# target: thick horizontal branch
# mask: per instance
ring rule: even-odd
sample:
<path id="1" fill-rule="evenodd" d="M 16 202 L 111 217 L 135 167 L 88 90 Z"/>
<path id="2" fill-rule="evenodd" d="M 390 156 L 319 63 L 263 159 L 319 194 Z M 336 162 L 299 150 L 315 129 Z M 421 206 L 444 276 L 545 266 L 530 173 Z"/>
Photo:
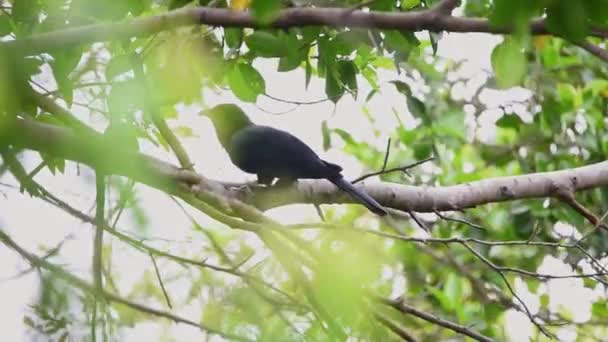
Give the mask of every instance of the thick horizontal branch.
<path id="1" fill-rule="evenodd" d="M 249 12 L 215 8 L 199 7 L 197 8 L 184 8 L 158 15 L 127 20 L 115 23 L 96 24 L 71 28 L 37 35 L 27 38 L 0 43 L 0 49 L 5 48 L 12 49 L 23 54 L 35 54 L 82 44 L 128 38 L 136 36 L 142 36 L 182 26 L 201 24 L 213 26 L 232 27 L 245 27 L 256 28 L 261 26 Z M 411 12 L 383 12 L 354 10 L 347 8 L 322 8 L 302 7 L 282 10 L 278 15 L 275 21 L 266 26 L 282 28 L 309 26 L 354 27 L 416 31 L 481 32 L 500 34 L 511 33 L 511 28 L 494 26 L 486 19 L 448 16 L 441 8 Z M 543 18 L 530 22 L 530 29 L 533 34 L 550 34 Z M 593 36 L 608 37 L 608 31 L 594 28 L 590 34 Z"/>
<path id="2" fill-rule="evenodd" d="M 520 199 L 558 197 L 563 193 L 571 193 L 608 185 L 608 161 L 572 169 L 515 176 L 492 178 L 458 185 L 433 187 L 405 185 L 387 182 L 368 184 L 364 186 L 365 191 L 385 207 L 409 211 L 425 212 L 459 210 L 486 204 Z M 240 199 L 251 203 L 262 210 L 296 203 L 340 203 L 351 202 L 350 198 L 346 197 L 329 182 L 322 180 L 301 180 L 289 187 L 266 189 L 255 189 L 250 197 Z"/>
<path id="3" fill-rule="evenodd" d="M 5 127 L 6 131 L 0 131 L 0 137 L 9 137 L 9 141 L 0 141 L 0 145 L 8 143 L 17 147 L 47 152 L 59 157 L 97 167 L 102 167 L 109 174 L 126 176 L 140 182 L 165 191 L 169 186 L 183 184 L 198 184 L 198 187 L 190 187 L 192 192 L 210 192 L 225 198 L 238 199 L 262 209 L 267 209 L 297 203 L 321 204 L 342 203 L 352 203 L 352 199 L 341 192 L 332 184 L 324 180 L 301 180 L 292 186 L 268 188 L 254 188 L 249 191 L 231 190 L 226 184 L 211 180 L 194 172 L 181 169 L 173 165 L 134 151 L 121 151 L 100 135 L 92 134 L 82 135 L 61 127 L 29 121 L 17 120 L 9 127 Z M 608 185 L 608 161 L 586 166 L 559 171 L 487 179 L 469 183 L 442 187 L 415 186 L 384 182 L 359 185 L 382 205 L 396 209 L 423 212 L 446 211 L 468 208 L 489 203 L 521 199 L 554 197 L 566 192 L 575 192 Z"/>

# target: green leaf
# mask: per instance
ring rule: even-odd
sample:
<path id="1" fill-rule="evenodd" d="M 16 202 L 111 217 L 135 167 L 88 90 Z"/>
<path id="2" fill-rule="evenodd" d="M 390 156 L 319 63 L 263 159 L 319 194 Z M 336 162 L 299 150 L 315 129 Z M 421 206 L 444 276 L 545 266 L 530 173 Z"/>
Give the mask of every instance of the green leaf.
<path id="1" fill-rule="evenodd" d="M 180 136 L 181 137 L 197 137 L 199 136 L 195 134 L 191 127 L 185 126 L 179 126 L 172 129 L 176 135 Z"/>
<path id="2" fill-rule="evenodd" d="M 326 94 L 331 101 L 335 103 L 342 97 L 345 91 L 339 79 L 336 74 L 338 72 L 334 69 L 331 69 L 332 72 L 328 72 L 326 75 L 325 90 Z"/>
<path id="3" fill-rule="evenodd" d="M 128 8 L 132 15 L 137 16 L 141 14 L 150 7 L 151 3 L 151 0 L 127 0 Z"/>
<path id="4" fill-rule="evenodd" d="M 492 25 L 499 27 L 510 26 L 515 26 L 515 32 L 523 32 L 530 18 L 541 13 L 538 13 L 543 3 L 539 1 L 519 0 L 494 0 L 493 4 L 494 7 L 489 19 Z"/>
<path id="5" fill-rule="evenodd" d="M 40 2 L 36 0 L 20 0 L 14 2 L 11 11 L 12 19 L 16 21 L 16 22 L 20 22 L 28 25 L 28 26 L 38 22 L 38 14 L 40 10 Z"/>
<path id="6" fill-rule="evenodd" d="M 376 11 L 391 11 L 394 9 L 396 1 L 392 0 L 375 0 L 377 1 L 372 1 L 369 5 L 369 9 Z"/>
<path id="7" fill-rule="evenodd" d="M 287 56 L 289 47 L 285 45 L 283 40 L 280 39 L 275 35 L 267 31 L 262 31 L 258 30 L 252 34 L 245 37 L 245 41 L 249 49 L 257 55 L 263 57 L 278 57 Z"/>
<path id="8" fill-rule="evenodd" d="M 419 6 L 421 1 L 419 0 L 405 0 L 401 2 L 401 7 L 406 9 L 408 10 L 416 7 Z"/>
<path id="9" fill-rule="evenodd" d="M 521 45 L 511 37 L 505 39 L 502 43 L 496 46 L 491 56 L 491 60 L 494 71 L 496 75 L 497 83 L 501 88 L 507 88 L 515 86 L 521 83 L 526 73 L 526 59 Z"/>
<path id="10" fill-rule="evenodd" d="M 412 93 L 410 86 L 406 83 L 402 81 L 397 80 L 394 80 L 389 82 L 396 86 L 397 91 L 398 91 L 407 97 L 410 97 Z"/>
<path id="11" fill-rule="evenodd" d="M 281 58 L 279 62 L 278 71 L 284 72 L 293 70 L 300 66 L 303 61 L 307 59 L 308 49 L 298 46 L 298 42 L 294 36 L 288 36 L 286 35 L 281 38 L 285 41 L 285 44 L 291 47 L 288 51 L 287 55 Z"/>
<path id="12" fill-rule="evenodd" d="M 391 59 L 386 57 L 380 56 L 371 61 L 371 65 L 377 68 L 381 68 L 389 70 L 395 70 L 395 65 L 394 60 Z"/>
<path id="13" fill-rule="evenodd" d="M 365 99 L 365 102 L 369 102 L 378 92 L 378 90 L 376 89 L 372 89 L 368 94 Z"/>
<path id="14" fill-rule="evenodd" d="M 414 150 L 414 156 L 417 160 L 421 160 L 430 157 L 433 153 L 433 144 L 429 142 L 415 142 L 412 147 Z"/>
<path id="15" fill-rule="evenodd" d="M 385 40 L 384 41 L 386 50 L 389 52 L 397 52 L 401 53 L 402 59 L 406 60 L 414 47 L 419 44 L 418 39 L 410 32 L 403 32 L 396 30 L 387 30 L 383 32 L 385 36 Z"/>
<path id="16" fill-rule="evenodd" d="M 112 57 L 112 58 L 109 62 L 106 67 L 105 74 L 107 80 L 111 80 L 115 77 L 128 71 L 131 70 L 131 54 L 123 54 L 117 55 Z"/>
<path id="17" fill-rule="evenodd" d="M 452 309 L 456 308 L 461 301 L 463 297 L 463 291 L 462 280 L 452 272 L 448 276 L 446 281 L 444 285 L 443 291 L 447 299 L 449 300 L 450 306 Z"/>
<path id="18" fill-rule="evenodd" d="M 592 22 L 597 24 L 604 25 L 608 22 L 608 0 L 590 0 L 588 1 L 583 1 L 583 5 L 585 6 L 586 12 L 589 18 Z"/>
<path id="19" fill-rule="evenodd" d="M 70 74 L 80 61 L 82 50 L 80 49 L 68 49 L 60 51 L 56 51 L 52 53 L 54 61 L 50 63 L 51 68 L 60 92 L 66 102 L 71 106 L 73 95 L 73 83 L 69 77 Z"/>
<path id="20" fill-rule="evenodd" d="M 241 100 L 247 102 L 255 102 L 258 96 L 265 92 L 265 81 L 258 71 L 249 64 L 237 63 L 232 69 L 228 75 L 228 83 L 235 95 Z"/>
<path id="21" fill-rule="evenodd" d="M 312 71 L 312 67 L 310 62 L 307 57 L 305 64 L 305 89 L 308 89 L 309 84 L 311 79 Z"/>
<path id="22" fill-rule="evenodd" d="M 104 135 L 111 143 L 114 147 L 123 150 L 133 150 L 137 151 L 138 147 L 137 132 L 134 126 L 128 123 L 127 120 L 114 119 L 105 131 Z"/>
<path id="23" fill-rule="evenodd" d="M 377 74 L 376 72 L 373 68 L 367 67 L 361 71 L 362 76 L 364 77 L 373 89 L 379 89 L 379 87 L 377 81 Z"/>
<path id="24" fill-rule="evenodd" d="M 113 83 L 106 101 L 107 101 L 108 108 L 112 116 L 116 118 L 129 118 L 133 112 L 139 109 L 142 109 L 144 104 L 143 99 L 146 94 L 143 93 L 144 91 L 140 84 L 135 79 L 123 82 L 117 82 Z"/>
<path id="25" fill-rule="evenodd" d="M 422 119 L 425 124 L 430 124 L 430 120 L 431 121 L 426 112 L 426 107 L 424 103 L 424 102 L 413 96 L 408 96 L 407 98 L 407 102 L 408 108 L 414 117 Z"/>
<path id="26" fill-rule="evenodd" d="M 557 86 L 558 99 L 562 108 L 567 111 L 578 109 L 582 104 L 582 95 L 580 91 L 571 84 L 567 83 L 559 83 Z"/>
<path id="27" fill-rule="evenodd" d="M 321 127 L 322 131 L 323 145 L 323 150 L 326 151 L 331 147 L 331 140 L 330 135 L 331 131 L 328 126 L 326 120 L 323 120 Z"/>
<path id="28" fill-rule="evenodd" d="M 34 57 L 27 57 L 23 59 L 23 60 L 19 65 L 22 75 L 27 78 L 31 77 L 31 76 L 39 74 L 41 71 L 41 66 L 45 63 L 42 59 Z"/>
<path id="29" fill-rule="evenodd" d="M 6 15 L 0 15 L 0 36 L 4 36 L 12 32 L 13 28 L 10 17 Z"/>
<path id="30" fill-rule="evenodd" d="M 46 163 L 47 167 L 52 174 L 55 175 L 57 170 L 61 173 L 64 173 L 65 169 L 65 160 L 60 158 L 58 158 L 48 154 L 40 152 L 40 156 L 42 160 Z"/>
<path id="31" fill-rule="evenodd" d="M 508 128 L 512 128 L 517 130 L 523 123 L 523 122 L 519 116 L 520 115 L 512 114 L 504 114 L 496 123 L 497 127 Z"/>
<path id="32" fill-rule="evenodd" d="M 234 49 L 238 49 L 241 45 L 243 41 L 243 29 L 241 28 L 225 28 L 224 31 L 224 38 L 228 47 Z"/>
<path id="33" fill-rule="evenodd" d="M 450 300 L 446 295 L 445 293 L 436 288 L 432 287 L 428 287 L 427 289 L 430 294 L 438 301 L 442 309 L 446 310 L 447 311 L 452 311 L 454 308 Z"/>
<path id="34" fill-rule="evenodd" d="M 591 92 L 591 96 L 595 98 L 596 97 L 602 92 L 607 91 L 608 89 L 608 80 L 601 79 L 597 79 L 589 82 L 585 85 L 585 91 L 587 91 Z"/>
<path id="35" fill-rule="evenodd" d="M 168 6 L 169 10 L 180 8 L 188 4 L 194 0 L 170 0 L 170 1 Z"/>
<path id="36" fill-rule="evenodd" d="M 344 130 L 339 128 L 335 128 L 337 129 L 333 129 L 332 132 L 337 134 L 347 145 L 352 145 L 357 144 L 351 134 Z"/>
<path id="37" fill-rule="evenodd" d="M 317 72 L 320 77 L 325 77 L 329 73 L 328 69 L 332 68 L 332 65 L 335 64 L 336 59 L 336 55 L 332 45 L 326 37 L 320 37 L 318 40 L 318 44 L 317 48 L 318 52 L 317 67 Z"/>
<path id="38" fill-rule="evenodd" d="M 342 60 L 337 63 L 337 68 L 342 84 L 346 86 L 350 90 L 356 93 L 357 89 L 357 78 L 356 80 L 357 73 L 357 69 L 355 65 L 352 61 Z"/>
<path id="39" fill-rule="evenodd" d="M 252 14 L 259 22 L 263 24 L 267 24 L 274 20 L 277 16 L 279 12 L 282 7 L 282 0 L 253 0 L 251 6 Z"/>
<path id="40" fill-rule="evenodd" d="M 499 318 L 500 316 L 505 310 L 503 306 L 499 304 L 491 302 L 487 303 L 483 306 L 484 319 L 489 322 L 495 321 L 495 320 Z"/>
<path id="41" fill-rule="evenodd" d="M 464 120 L 464 112 L 461 110 L 454 110 L 441 114 L 433 123 L 432 128 L 435 133 L 442 136 L 446 136 L 458 139 L 459 140 L 464 140 L 466 136 L 466 128 Z"/>
<path id="42" fill-rule="evenodd" d="M 348 56 L 357 49 L 358 46 L 363 43 L 368 43 L 369 39 L 364 31 L 358 30 L 352 30 L 348 31 L 342 32 L 336 35 L 330 42 L 332 45 L 333 49 L 337 55 Z"/>
<path id="43" fill-rule="evenodd" d="M 585 7 L 582 1 L 553 1 L 546 11 L 547 15 L 546 21 L 548 30 L 553 33 L 568 40 L 576 42 L 583 40 L 587 35 L 589 31 L 589 24 Z"/>
<path id="44" fill-rule="evenodd" d="M 608 302 L 605 300 L 600 300 L 598 301 L 593 303 L 592 306 L 592 313 L 594 317 L 603 318 L 608 319 Z"/>
<path id="45" fill-rule="evenodd" d="M 70 13 L 71 17 L 70 20 L 79 24 L 92 23 L 98 20 L 116 20 L 124 18 L 131 10 L 130 5 L 131 5 L 130 1 L 102 1 L 80 0 L 73 0 L 70 7 Z"/>
<path id="46" fill-rule="evenodd" d="M 310 44 L 314 41 L 318 39 L 318 38 L 321 33 L 321 27 L 317 26 L 309 26 L 305 27 L 302 27 L 294 28 L 299 34 L 301 37 L 301 43 L 306 44 Z"/>

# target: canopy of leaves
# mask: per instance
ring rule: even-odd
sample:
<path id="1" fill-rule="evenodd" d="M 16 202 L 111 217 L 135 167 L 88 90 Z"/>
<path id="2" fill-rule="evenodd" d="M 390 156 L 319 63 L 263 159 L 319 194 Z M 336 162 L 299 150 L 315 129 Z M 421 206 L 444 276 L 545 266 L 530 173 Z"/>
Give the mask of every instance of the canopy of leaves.
<path id="1" fill-rule="evenodd" d="M 392 149 L 385 162 L 386 151 L 328 124 L 318 128 L 327 148 L 340 148 L 372 171 L 434 156 L 433 161 L 408 173 L 381 174 L 382 181 L 428 186 L 459 184 L 494 177 L 567 169 L 607 160 L 608 144 L 605 115 L 608 101 L 608 64 L 577 46 L 584 40 L 597 45 L 601 39 L 591 37 L 595 29 L 608 25 L 608 2 L 604 0 L 569 1 L 469 0 L 460 5 L 458 15 L 487 19 L 493 28 L 508 28 L 513 32 L 495 47 L 490 57 L 492 70 L 484 70 L 481 75 L 467 75 L 467 62 L 435 55 L 443 34 L 375 28 L 340 28 L 305 26 L 282 29 L 265 28 L 284 8 L 329 6 L 397 13 L 423 11 L 439 2 L 427 0 L 326 1 L 318 0 L 290 1 L 78 0 L 21 0 L 0 2 L 0 35 L 6 40 L 18 40 L 92 24 L 124 22 L 197 6 L 211 6 L 252 13 L 260 28 L 182 25 L 105 42 L 77 45 L 24 56 L 0 49 L 0 127 L 18 117 L 77 129 L 31 95 L 37 93 L 68 108 L 93 127 L 101 121 L 113 128 L 113 147 L 118 151 L 134 143 L 170 150 L 171 141 L 154 120 L 173 121 L 185 105 L 205 107 L 204 91 L 231 92 L 234 99 L 254 104 L 266 95 L 266 86 L 273 82 L 255 62 L 271 58 L 280 72 L 304 72 L 306 87 L 314 77 L 323 80 L 326 100 L 338 104 L 347 97 L 357 100 L 370 124 L 376 130 L 381 115 L 394 115 L 400 123 L 390 134 Z M 552 335 L 569 330 L 582 342 L 606 337 L 606 257 L 608 234 L 591 226 L 579 212 L 553 200 L 534 199 L 499 203 L 443 214 L 462 221 L 446 220 L 432 213 L 393 223 L 372 218 L 363 208 L 349 206 L 347 210 L 325 210 L 325 220 L 341 228 L 294 231 L 284 236 L 258 235 L 263 243 L 252 244 L 253 233 L 234 231 L 215 222 L 200 224 L 193 219 L 190 237 L 202 242 L 183 248 L 171 242 L 153 245 L 144 240 L 109 237 L 104 250 L 107 280 L 122 277 L 114 266 L 124 262 L 113 257 L 116 245 L 164 259 L 158 278 L 152 268 L 130 289 L 118 289 L 108 280 L 108 289 L 136 301 L 164 305 L 166 295 L 157 280 L 181 286 L 173 312 L 201 312 L 192 320 L 211 330 L 255 340 L 343 340 L 346 335 L 364 341 L 399 339 L 399 329 L 421 341 L 451 339 L 457 332 L 382 304 L 377 298 L 397 298 L 414 307 L 498 341 L 506 339 L 507 311 L 517 311 Z M 34 335 L 67 340 L 72 332 L 97 324 L 98 332 L 112 340 L 135 325 L 156 319 L 147 312 L 108 302 L 95 318 L 92 297 L 73 290 L 60 278 L 44 272 L 41 294 L 23 320 Z M 116 177 L 108 185 L 116 195 L 106 218 L 111 222 L 124 211 L 131 215 L 129 235 L 146 236 L 147 216 L 137 191 L 144 187 Z M 553 285 L 566 280 L 595 294 L 588 317 L 575 321 L 571 308 L 556 304 L 564 293 L 550 292 Z M 608 189 L 598 188 L 577 194 L 576 201 L 593 213 L 608 212 Z M 436 239 L 463 238 L 477 240 L 440 240 L 425 244 L 377 236 L 369 231 L 409 236 L 422 235 L 420 225 L 430 229 L 429 236 Z M 397 91 L 392 114 L 371 111 L 377 95 Z M 551 260 L 564 265 L 572 279 L 550 279 L 542 266 Z M 64 173 L 67 161 L 42 152 L 39 157 L 50 171 Z M 20 152 L 6 145 L 0 134 L 1 175 L 7 171 L 9 154 Z M 531 19 L 546 17 L 546 35 L 532 34 L 528 28 Z M 509 97 L 514 92 L 526 94 L 508 103 L 492 104 L 486 94 Z M 196 136 L 191 126 L 172 129 L 177 138 Z M 42 90 L 37 80 L 52 77 L 56 88 Z M 60 255 L 47 258 L 62 263 Z M 116 160 L 102 161 L 112 168 Z M 542 340 L 540 329 L 532 335 Z"/>

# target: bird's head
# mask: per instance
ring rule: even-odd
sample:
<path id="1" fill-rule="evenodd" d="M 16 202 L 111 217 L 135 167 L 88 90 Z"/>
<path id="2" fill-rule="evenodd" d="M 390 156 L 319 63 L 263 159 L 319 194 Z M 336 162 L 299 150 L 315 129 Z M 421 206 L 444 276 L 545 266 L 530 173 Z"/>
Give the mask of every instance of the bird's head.
<path id="1" fill-rule="evenodd" d="M 246 127 L 253 124 L 242 110 L 241 108 L 233 104 L 221 104 L 204 111 L 203 110 L 202 115 L 208 117 L 212 122 L 216 131 L 216 133 L 221 143 L 226 147 L 230 140 L 233 134 Z"/>

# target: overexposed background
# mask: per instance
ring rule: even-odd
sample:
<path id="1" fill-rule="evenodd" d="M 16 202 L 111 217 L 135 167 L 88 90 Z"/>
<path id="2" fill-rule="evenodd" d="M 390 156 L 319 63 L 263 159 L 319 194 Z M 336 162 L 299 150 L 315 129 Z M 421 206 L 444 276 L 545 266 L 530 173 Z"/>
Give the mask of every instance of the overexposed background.
<path id="1" fill-rule="evenodd" d="M 376 136 L 361 111 L 364 95 L 357 101 L 346 95 L 336 106 L 330 101 L 299 107 L 285 114 L 272 115 L 251 104 L 240 104 L 256 123 L 269 125 L 289 131 L 307 143 L 325 159 L 342 165 L 347 178 L 355 177 L 364 171 L 355 159 L 335 148 L 322 152 L 321 122 L 326 119 L 329 126 L 345 129 L 357 139 L 384 149 L 388 135 L 398 125 L 391 108 L 398 112 L 409 127 L 414 126 L 402 95 L 385 83 L 379 94 L 369 102 L 368 107 L 375 118 L 380 135 Z M 57 258 L 67 269 L 89 280 L 93 229 L 45 203 L 21 194 L 11 186 L 18 183 L 7 173 L 0 181 L 0 228 L 5 230 L 20 244 L 32 251 L 51 248 L 69 236 Z M 29 266 L 18 256 L 5 248 L 0 248 L 0 304 L 0 318 L 3 340 L 9 341 L 30 340 L 22 317 L 30 310 L 28 306 L 39 293 L 38 275 L 34 272 L 12 279 L 17 274 Z M 210 122 L 198 115 L 199 106 L 181 106 L 179 119 L 168 122 L 172 127 L 189 126 L 197 136 L 181 139 L 198 172 L 215 179 L 235 181 L 250 180 L 254 177 L 243 173 L 233 166 L 215 138 Z M 157 238 L 159 244 L 164 243 L 162 239 L 177 240 L 165 246 L 184 253 L 197 248 L 197 237 L 192 235 L 190 222 L 176 205 L 166 196 L 155 190 L 140 186 L 136 190 L 148 217 L 148 227 L 140 234 Z M 464 62 L 463 75 L 483 80 L 490 70 L 490 53 L 502 37 L 484 34 L 469 33 L 465 34 L 446 34 L 439 44 L 438 56 Z M 310 101 L 325 98 L 323 80 L 313 78 L 307 90 L 304 86 L 304 70 L 282 73 L 276 71 L 276 60 L 257 60 L 255 66 L 266 79 L 267 94 L 287 100 Z M 82 166 L 78 177 L 75 164 L 70 164 L 64 175 L 53 175 L 45 169 L 35 177 L 50 190 L 84 211 L 92 213 L 94 205 L 94 173 Z M 566 307 L 573 315 L 574 321 L 583 322 L 590 318 L 591 302 L 603 293 L 584 288 L 581 279 L 548 280 L 539 292 L 549 294 L 551 308 Z M 155 340 L 164 333 L 180 341 L 194 340 L 201 334 L 196 328 L 165 322 L 140 323 L 124 332 L 123 340 Z M 113 263 L 121 277 L 116 279 L 118 288 L 128 289 L 152 267 L 148 257 L 118 246 L 113 252 Z M 505 328 L 512 341 L 525 341 L 532 332 L 532 325 L 524 314 L 510 310 L 505 317 Z M 298 222 L 317 215 L 310 205 L 294 205 L 272 210 L 268 213 L 283 222 Z M 515 89 L 507 92 L 487 91 L 481 97 L 486 103 L 499 104 L 529 96 L 526 90 Z M 571 268 L 549 255 L 537 271 L 541 273 L 570 274 Z M 257 104 L 266 111 L 278 113 L 288 111 L 296 106 L 261 97 Z M 516 290 L 534 313 L 539 307 L 538 295 L 529 293 L 524 282 L 518 281 L 515 285 Z M 223 102 L 237 102 L 230 93 L 205 92 L 204 97 L 208 107 Z M 470 98 L 475 90 L 475 81 L 455 87 L 452 96 L 456 98 Z M 145 144 L 142 151 L 176 163 L 173 155 Z M 491 126 L 500 112 L 484 113 L 488 123 L 487 132 L 481 122 L 482 135 L 492 138 Z M 197 319 L 200 315 L 200 307 L 192 305 L 180 311 L 180 315 Z M 118 226 L 136 233 L 134 217 L 125 215 Z M 186 291 L 187 284 L 171 283 L 168 290 L 175 298 Z M 37 154 L 28 152 L 24 161 L 29 170 L 40 162 Z M 573 330 L 564 327 L 557 336 L 565 342 L 577 337 Z M 40 81 L 51 89 L 55 88 L 49 72 L 41 74 Z M 563 225 L 555 228 L 563 235 L 576 234 L 574 227 Z M 383 72 L 380 83 L 401 77 L 393 72 Z M 73 111 L 88 120 L 89 112 L 74 106 Z M 361 94 L 366 94 L 367 83 L 360 79 Z M 159 268 L 166 270 L 163 261 L 159 259 Z M 201 214 L 196 219 L 209 223 Z M 153 303 L 162 308 L 163 303 Z"/>

